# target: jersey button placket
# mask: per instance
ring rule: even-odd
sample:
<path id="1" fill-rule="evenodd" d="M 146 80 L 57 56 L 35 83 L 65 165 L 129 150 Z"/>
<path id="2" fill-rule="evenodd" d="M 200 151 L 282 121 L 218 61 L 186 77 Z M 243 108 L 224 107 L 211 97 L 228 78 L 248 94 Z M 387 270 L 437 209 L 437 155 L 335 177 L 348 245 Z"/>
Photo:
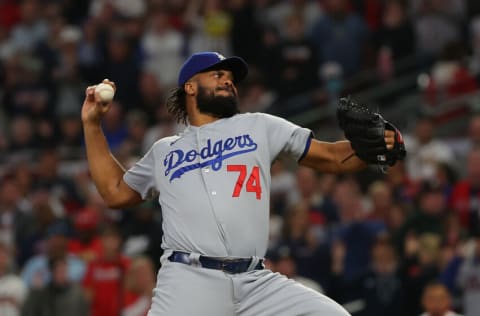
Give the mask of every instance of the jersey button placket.
<path id="1" fill-rule="evenodd" d="M 201 169 L 202 171 L 202 177 L 208 193 L 209 192 L 210 192 L 210 196 L 213 197 L 217 195 L 217 191 L 211 187 L 209 179 L 209 175 L 211 172 L 211 167 L 208 165 Z M 200 135 L 198 131 L 197 134 L 197 138 L 198 150 L 200 151 L 203 147 L 203 146 L 206 142 Z M 201 163 L 200 159 L 198 163 Z"/>

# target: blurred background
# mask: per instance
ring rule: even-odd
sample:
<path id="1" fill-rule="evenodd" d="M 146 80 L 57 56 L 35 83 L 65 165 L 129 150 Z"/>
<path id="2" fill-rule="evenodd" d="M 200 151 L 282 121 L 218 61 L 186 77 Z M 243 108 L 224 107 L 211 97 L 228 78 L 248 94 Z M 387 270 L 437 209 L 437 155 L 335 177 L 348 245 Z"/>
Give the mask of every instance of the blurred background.
<path id="1" fill-rule="evenodd" d="M 85 156 L 80 113 L 85 88 L 109 77 L 118 87 L 113 105 L 102 124 L 113 154 L 127 167 L 139 159 L 156 140 L 183 130 L 167 113 L 164 103 L 167 92 L 175 86 L 178 70 L 187 56 L 196 51 L 210 50 L 242 56 L 250 65 L 250 75 L 239 87 L 241 111 L 273 113 L 312 129 L 318 139 L 331 141 L 343 138 L 334 115 L 337 98 L 348 95 L 376 109 L 403 131 L 408 152 L 407 158 L 383 174 L 374 166 L 350 177 L 321 174 L 278 160 L 272 168 L 271 225 L 267 266 L 339 301 L 355 316 L 391 316 L 440 315 L 450 309 L 468 316 L 480 315 L 480 1 L 473 0 L 23 0 L 0 0 L 0 315 L 68 315 L 146 316 L 161 252 L 161 209 L 155 200 L 121 212 L 107 208 L 90 179 Z"/>

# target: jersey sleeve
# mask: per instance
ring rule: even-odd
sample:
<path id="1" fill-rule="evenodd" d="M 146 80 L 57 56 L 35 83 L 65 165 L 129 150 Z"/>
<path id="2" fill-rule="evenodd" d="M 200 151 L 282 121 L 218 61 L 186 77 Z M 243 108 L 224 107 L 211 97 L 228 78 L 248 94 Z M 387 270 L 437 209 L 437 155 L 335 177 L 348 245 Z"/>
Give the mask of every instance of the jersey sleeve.
<path id="1" fill-rule="evenodd" d="M 271 154 L 272 161 L 279 156 L 287 156 L 297 161 L 301 160 L 305 155 L 309 148 L 313 134 L 311 130 L 306 128 L 301 127 L 282 118 L 267 114 L 263 114 L 262 116 L 265 122 L 269 149 Z"/>
<path id="2" fill-rule="evenodd" d="M 152 195 L 153 192 L 156 192 L 155 185 L 154 171 L 155 165 L 154 152 L 153 147 L 137 162 L 124 174 L 123 178 L 126 184 L 141 195 L 142 199 L 149 199 Z"/>

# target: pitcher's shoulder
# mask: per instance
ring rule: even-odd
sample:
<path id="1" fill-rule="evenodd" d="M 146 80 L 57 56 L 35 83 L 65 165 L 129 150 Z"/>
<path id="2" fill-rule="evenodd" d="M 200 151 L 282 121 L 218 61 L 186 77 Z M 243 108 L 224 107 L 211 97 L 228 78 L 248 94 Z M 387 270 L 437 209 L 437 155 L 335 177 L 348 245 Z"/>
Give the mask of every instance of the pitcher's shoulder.
<path id="1" fill-rule="evenodd" d="M 238 114 L 232 117 L 231 120 L 245 121 L 250 120 L 261 120 L 270 117 L 271 115 L 266 113 L 258 112 L 246 112 L 244 113 Z"/>
<path id="2" fill-rule="evenodd" d="M 181 138 L 181 135 L 172 135 L 174 136 L 170 136 L 162 138 L 158 140 L 154 143 L 152 147 L 160 148 L 169 147 L 171 146 Z"/>

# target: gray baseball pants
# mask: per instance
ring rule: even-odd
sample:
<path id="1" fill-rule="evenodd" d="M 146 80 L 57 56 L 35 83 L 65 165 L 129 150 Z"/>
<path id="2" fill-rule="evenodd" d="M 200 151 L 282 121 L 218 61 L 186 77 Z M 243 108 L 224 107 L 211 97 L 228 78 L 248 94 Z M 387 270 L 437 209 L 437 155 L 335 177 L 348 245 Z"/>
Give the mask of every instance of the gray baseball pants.
<path id="1" fill-rule="evenodd" d="M 162 266 L 158 273 L 156 287 L 153 292 L 152 306 L 147 316 L 189 316 L 193 315 L 208 316 L 344 316 L 350 315 L 346 310 L 333 300 L 324 295 L 309 289 L 282 275 L 268 270 L 257 270 L 236 274 L 229 274 L 222 271 L 187 265 L 182 263 L 171 262 L 162 257 Z"/>

